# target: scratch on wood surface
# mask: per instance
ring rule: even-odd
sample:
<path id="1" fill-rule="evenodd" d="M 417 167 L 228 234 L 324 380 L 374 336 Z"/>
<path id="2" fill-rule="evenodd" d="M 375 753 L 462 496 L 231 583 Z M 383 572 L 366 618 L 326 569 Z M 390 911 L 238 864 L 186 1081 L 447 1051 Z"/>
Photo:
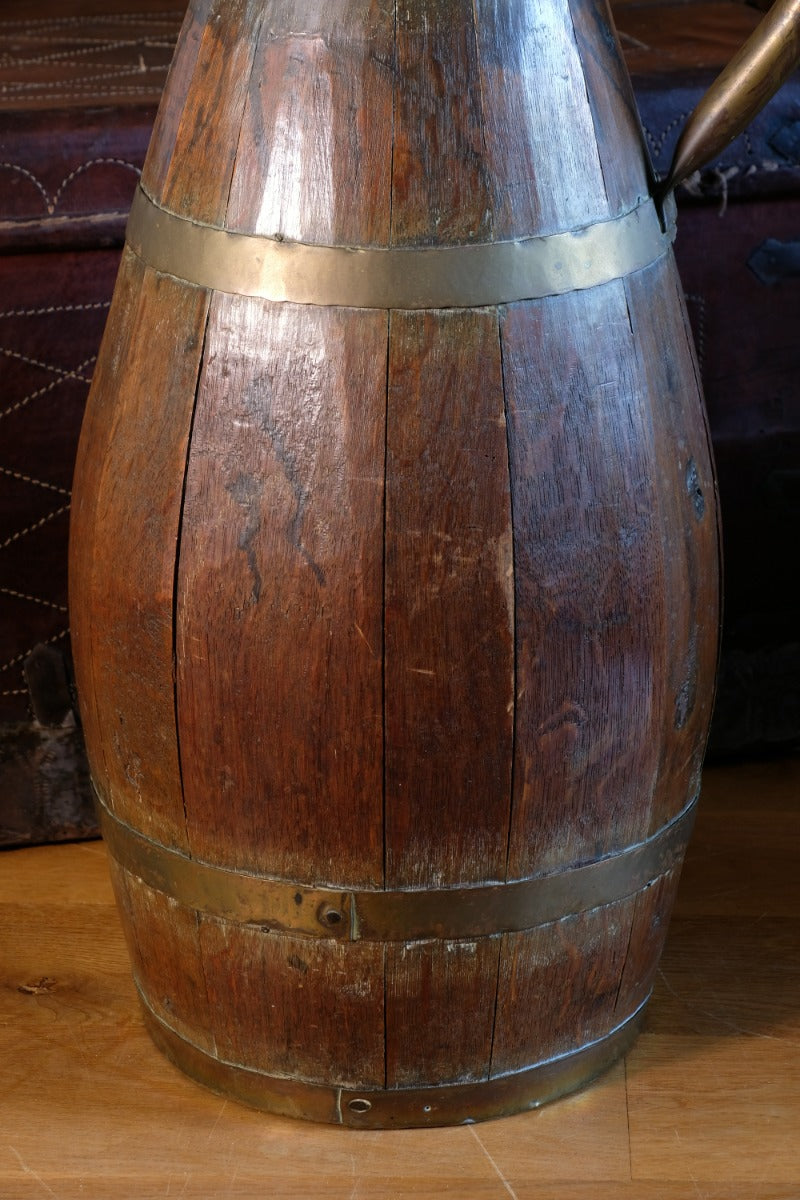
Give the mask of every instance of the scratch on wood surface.
<path id="1" fill-rule="evenodd" d="M 472 1124 L 467 1127 L 486 1157 L 502 1183 L 507 1192 L 512 1198 L 512 1200 L 518 1200 L 517 1194 L 503 1174 L 495 1160 L 482 1141 L 476 1129 Z"/>
<path id="2" fill-rule="evenodd" d="M 223 1101 L 214 1123 L 209 1132 L 207 1141 L 210 1141 L 214 1134 L 218 1126 L 228 1104 L 227 1097 Z"/>
<path id="3" fill-rule="evenodd" d="M 39 1174 L 27 1165 L 15 1147 L 9 1145 L 9 1149 L 17 1160 L 23 1172 L 27 1175 L 35 1179 L 46 1193 L 54 1197 L 58 1200 L 57 1193 L 43 1180 Z"/>
<path id="4" fill-rule="evenodd" d="M 373 659 L 377 659 L 377 656 L 371 644 L 358 624 L 359 623 L 354 622 L 354 626 L 357 632 L 367 646 Z"/>

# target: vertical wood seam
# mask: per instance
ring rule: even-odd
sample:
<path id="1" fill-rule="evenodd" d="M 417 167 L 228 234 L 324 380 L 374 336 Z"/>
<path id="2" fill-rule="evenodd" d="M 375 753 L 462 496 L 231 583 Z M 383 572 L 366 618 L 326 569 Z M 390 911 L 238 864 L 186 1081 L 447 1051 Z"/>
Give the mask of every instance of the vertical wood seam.
<path id="1" fill-rule="evenodd" d="M 507 938 L 507 934 L 501 934 L 497 939 L 498 946 L 494 1009 L 493 1014 L 489 1050 L 487 1079 L 493 1079 L 493 1069 L 495 1042 L 501 983 L 501 971 L 503 960 L 503 953 Z"/>
<path id="2" fill-rule="evenodd" d="M 389 945 L 385 942 L 382 947 L 383 973 L 383 1033 L 384 1055 L 384 1074 L 383 1085 L 384 1089 L 388 1089 L 388 1020 Z"/>
<path id="3" fill-rule="evenodd" d="M 387 309 L 386 371 L 384 422 L 383 492 L 382 497 L 382 570 L 381 621 L 381 738 L 382 762 L 381 766 L 382 794 L 383 888 L 387 887 L 389 870 L 388 855 L 388 817 L 387 808 L 388 794 L 387 765 L 387 719 L 386 628 L 388 491 L 388 449 L 392 311 Z"/>
<path id="4" fill-rule="evenodd" d="M 194 393 L 188 431 L 176 536 L 175 564 L 173 574 L 171 617 L 173 711 L 175 728 L 176 752 L 186 843 L 190 855 L 193 855 L 187 808 L 181 745 L 181 730 L 179 716 L 178 683 L 178 633 L 181 551 L 184 527 L 186 496 L 195 422 L 198 406 L 200 388 L 203 372 L 210 319 L 212 294 L 207 292 L 205 318 L 203 326 L 202 342 L 196 374 Z"/>
<path id="5" fill-rule="evenodd" d="M 638 369 L 639 386 L 645 388 L 647 393 L 647 404 L 642 406 L 646 411 L 649 437 L 648 444 L 651 448 L 655 447 L 656 438 L 649 372 L 643 358 L 636 330 L 629 281 L 629 277 L 625 276 L 620 281 L 633 353 L 633 361 Z M 651 790 L 647 810 L 642 812 L 642 824 L 638 832 L 639 837 L 646 838 L 652 829 L 654 803 L 662 774 L 664 762 L 662 749 L 658 762 L 656 775 Z M 662 501 L 657 488 L 651 487 L 652 502 L 658 514 L 658 535 L 659 561 L 662 580 L 666 580 L 667 568 L 663 531 L 665 523 Z"/>
<path id="6" fill-rule="evenodd" d="M 625 980 L 626 969 L 632 945 L 634 928 L 639 904 L 639 897 L 647 890 L 646 886 L 636 894 L 631 904 L 630 920 L 626 948 L 619 971 L 619 980 L 611 1012 L 613 1020 L 617 1021 L 617 1008 L 623 984 Z"/>
<path id="7" fill-rule="evenodd" d="M 253 49 L 247 83 L 244 93 L 236 144 L 229 177 L 227 193 L 221 223 L 225 229 L 228 225 L 227 215 L 230 205 L 230 201 L 239 155 L 240 146 L 255 68 L 256 60 L 260 44 L 261 31 L 264 23 L 264 12 L 263 7 L 258 16 L 251 44 Z"/>
<path id="8" fill-rule="evenodd" d="M 510 427 L 503 335 L 503 324 L 506 308 L 498 306 L 496 312 L 501 384 L 505 425 L 506 464 L 508 484 L 510 522 L 511 552 L 512 642 L 512 708 L 508 810 L 507 823 L 506 858 L 504 877 L 508 881 L 512 838 L 516 767 L 517 713 L 518 641 L 516 611 L 517 607 L 514 495 L 511 464 Z M 506 934 L 497 938 L 498 943 L 494 1009 L 492 1019 L 488 1064 L 488 1079 L 493 1077 L 495 1042 L 500 995 L 503 954 L 507 939 Z"/>
<path id="9" fill-rule="evenodd" d="M 506 380 L 506 369 L 503 338 L 503 324 L 506 308 L 497 307 L 496 312 L 501 382 L 505 425 L 506 463 L 508 486 L 511 535 L 511 588 L 512 610 L 512 707 L 509 792 L 506 856 L 504 879 L 508 882 L 512 838 L 516 769 L 518 656 L 516 564 L 516 550 L 514 504 L 514 491 L 512 482 L 511 437 Z"/>
<path id="10" fill-rule="evenodd" d="M 484 163 L 488 165 L 489 157 L 486 135 L 485 104 L 484 99 L 483 74 L 480 53 L 480 43 L 478 34 L 479 18 L 477 10 L 477 0 L 472 0 L 473 28 L 473 33 L 475 45 L 476 65 L 476 77 L 480 99 L 480 128 Z M 495 242 L 494 213 L 493 208 L 489 214 L 489 234 L 488 241 Z"/>
<path id="11" fill-rule="evenodd" d="M 579 72 L 582 83 L 586 106 L 594 136 L 597 160 L 605 194 L 607 213 L 611 215 L 613 205 L 606 175 L 606 170 L 601 149 L 603 145 L 602 132 L 598 127 L 595 111 L 590 94 L 581 42 L 576 24 L 571 0 L 565 0 L 566 11 L 568 15 L 572 32 L 572 40 L 579 65 Z"/>
<path id="12" fill-rule="evenodd" d="M 390 137 L 389 191 L 388 236 L 387 244 L 390 248 L 394 244 L 393 216 L 394 174 L 395 130 L 397 101 L 397 89 L 399 72 L 398 65 L 398 7 L 397 0 L 394 2 L 394 32 L 392 52 L 392 107 Z"/>
<path id="13" fill-rule="evenodd" d="M 717 644 L 716 667 L 711 698 L 711 712 L 715 702 L 720 670 L 722 643 L 721 633 L 724 608 L 724 557 L 722 517 L 713 443 L 702 382 L 699 359 L 689 321 L 686 299 L 677 270 L 676 265 L 673 277 L 679 312 L 697 389 L 700 400 L 700 409 L 708 457 L 711 467 L 714 498 L 714 514 L 716 537 L 717 580 Z M 710 735 L 710 722 L 706 732 L 705 745 Z"/>

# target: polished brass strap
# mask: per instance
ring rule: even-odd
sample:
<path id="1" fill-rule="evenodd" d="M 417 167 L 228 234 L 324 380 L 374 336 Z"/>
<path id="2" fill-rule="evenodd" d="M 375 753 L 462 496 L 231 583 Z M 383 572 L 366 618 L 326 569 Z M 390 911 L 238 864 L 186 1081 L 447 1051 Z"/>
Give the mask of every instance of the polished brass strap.
<path id="1" fill-rule="evenodd" d="M 588 1083 L 630 1048 L 641 1026 L 647 1001 L 605 1036 L 564 1055 L 482 1081 L 439 1086 L 391 1089 L 338 1087 L 281 1077 L 220 1059 L 182 1035 L 152 1009 L 139 986 L 146 1027 L 158 1047 L 189 1076 L 207 1087 L 253 1107 L 286 1116 L 365 1129 L 398 1128 L 450 1125 L 499 1117 L 537 1107 Z"/>
<path id="2" fill-rule="evenodd" d="M 127 231 L 127 244 L 148 266 L 192 284 L 229 293 L 302 304 L 376 309 L 425 309 L 481 307 L 543 297 L 594 287 L 648 266 L 664 255 L 674 235 L 674 206 L 667 200 L 670 216 L 665 230 L 652 198 L 618 217 L 570 231 L 510 241 L 442 247 L 375 248 L 309 244 L 229 231 L 194 221 L 158 206 L 140 186 L 135 195 Z"/>
<path id="3" fill-rule="evenodd" d="M 98 800 L 102 831 L 111 854 L 123 868 L 151 887 L 191 908 L 220 918 L 272 930 L 345 940 L 406 941 L 427 937 L 452 939 L 473 938 L 527 929 L 625 898 L 640 890 L 681 862 L 694 820 L 695 802 L 691 802 L 680 815 L 646 840 L 593 862 L 554 873 L 509 882 L 433 889 L 395 890 L 359 890 L 313 886 L 209 864 L 153 841 L 121 821 Z"/>

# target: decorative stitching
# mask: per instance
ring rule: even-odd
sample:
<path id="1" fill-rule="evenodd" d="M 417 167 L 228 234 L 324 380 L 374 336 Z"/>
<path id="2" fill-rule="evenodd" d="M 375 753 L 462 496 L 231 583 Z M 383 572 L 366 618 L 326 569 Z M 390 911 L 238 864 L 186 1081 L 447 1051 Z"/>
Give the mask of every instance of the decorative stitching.
<path id="1" fill-rule="evenodd" d="M 29 526 L 10 535 L 2 542 L 0 542 L 0 551 L 8 548 L 11 544 L 32 533 L 70 510 L 71 505 L 68 503 L 55 510 L 52 511 L 38 521 Z"/>
<path id="2" fill-rule="evenodd" d="M 73 312 L 106 309 L 110 308 L 110 300 L 82 304 L 51 305 L 46 307 L 26 309 L 13 309 L 0 312 L 0 319 L 9 318 L 38 316 L 64 312 Z"/>
<path id="3" fill-rule="evenodd" d="M 30 180 L 41 194 L 45 202 L 45 206 L 49 209 L 50 200 L 46 190 L 39 179 L 30 171 L 26 168 L 18 164 L 5 161 L 0 163 L 0 169 L 5 169 L 17 172 Z"/>
<path id="4" fill-rule="evenodd" d="M 32 172 L 18 164 L 7 162 L 0 163 L 0 169 L 7 169 L 21 173 L 31 181 L 43 197 L 48 215 L 53 215 L 64 192 L 69 185 L 79 175 L 96 166 L 109 165 L 123 167 L 133 172 L 138 179 L 141 174 L 141 168 L 130 161 L 117 158 L 95 158 L 81 164 L 64 177 L 56 190 L 51 196 L 41 182 Z"/>
<path id="5" fill-rule="evenodd" d="M 174 44 L 170 41 L 160 42 L 140 38 L 111 41 L 102 38 L 94 39 L 74 39 L 82 44 L 79 48 L 73 48 L 46 55 L 30 58 L 20 58 L 0 57 L 0 61 L 16 67 L 41 65 L 55 62 L 64 63 L 93 54 L 130 48 L 141 50 L 159 49 L 172 50 Z M 145 67 L 140 54 L 140 69 Z M 86 45 L 87 41 L 95 44 Z M 153 64 L 154 69 L 159 64 Z"/>
<path id="6" fill-rule="evenodd" d="M 68 82 L 78 84 L 90 84 L 97 80 L 120 78 L 156 72 L 164 73 L 169 69 L 166 64 L 155 64 L 142 68 L 137 64 L 131 67 L 120 66 L 115 70 L 93 76 L 82 77 Z M 0 93 L 7 96 L 25 94 L 40 90 L 46 92 L 50 89 L 63 87 L 65 81 L 61 80 L 53 81 L 22 81 L 5 84 L 0 87 Z"/>
<path id="7" fill-rule="evenodd" d="M 71 91 L 65 91 L 58 93 L 53 93 L 43 96 L 36 93 L 30 93 L 21 98 L 27 101 L 34 101 L 38 99 L 55 100 L 71 100 L 83 96 L 98 100 L 104 97 L 133 96 L 144 96 L 155 99 L 161 94 L 154 83 L 137 87 L 76 88 Z M 4 89 L 0 85 L 0 99 L 4 94 Z"/>
<path id="8" fill-rule="evenodd" d="M 19 481 L 66 496 L 71 496 L 70 490 L 54 484 L 34 478 L 23 473 L 7 468 L 0 466 L 0 474 Z"/>
<path id="9" fill-rule="evenodd" d="M 35 645 L 15 656 L 4 664 L 0 665 L 0 673 L 4 672 L 8 670 L 22 662 L 32 653 L 36 647 Z M 41 642 L 37 642 L 36 645 L 48 645 L 58 641 L 69 635 L 70 631 L 69 626 Z M 20 694 L 18 693 L 3 693 L 6 694 Z"/>
<path id="10" fill-rule="evenodd" d="M 88 16 L 52 17 L 16 20 L 0 20 L 0 29 L 29 28 L 33 31 L 40 27 L 44 29 L 68 26 L 76 27 L 120 23 L 140 23 L 146 26 L 159 23 L 168 24 L 181 21 L 184 14 L 179 10 L 173 10 L 162 14 L 149 13 L 103 14 Z"/>
<path id="11" fill-rule="evenodd" d="M 0 354 L 7 358 L 22 362 L 28 365 L 43 369 L 59 375 L 63 377 L 69 377 L 80 379 L 88 384 L 92 379 L 81 376 L 69 370 L 50 363 L 29 357 L 11 349 L 4 347 L 0 347 Z"/>
<path id="12" fill-rule="evenodd" d="M 64 613 L 68 612 L 67 606 L 32 595 L 19 592 L 11 588 L 0 585 L 0 594 L 7 595 L 17 599 L 57 610 Z"/>
<path id="13" fill-rule="evenodd" d="M 27 395 L 6 409 L 0 412 L 0 420 L 18 411 L 32 401 L 51 391 L 62 383 L 69 379 L 74 379 L 85 384 L 85 378 L 78 373 L 96 361 L 96 355 L 88 358 L 77 366 L 73 372 L 68 372 L 64 376 L 54 380 L 43 387 Z"/>

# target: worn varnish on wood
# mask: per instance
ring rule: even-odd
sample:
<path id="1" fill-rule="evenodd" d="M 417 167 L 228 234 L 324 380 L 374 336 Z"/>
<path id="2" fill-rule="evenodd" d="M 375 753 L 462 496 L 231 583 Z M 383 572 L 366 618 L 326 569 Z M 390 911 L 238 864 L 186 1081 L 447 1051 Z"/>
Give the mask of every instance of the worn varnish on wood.
<path id="1" fill-rule="evenodd" d="M 146 1017 L 159 1044 L 202 1080 L 276 1110 L 363 1126 L 461 1121 L 539 1103 L 593 1075 L 625 1047 L 650 990 L 677 881 L 683 844 L 659 850 L 670 823 L 688 819 L 697 790 L 715 671 L 718 593 L 714 482 L 694 361 L 671 254 L 665 242 L 648 267 L 579 290 L 498 304 L 411 310 L 320 305 L 222 292 L 203 279 L 176 280 L 126 251 L 89 407 L 77 470 L 72 555 L 73 630 L 87 741 L 105 823 L 121 853 L 113 874 Z M 626 76 L 603 7 L 588 0 L 423 3 L 199 0 L 189 9 L 141 183 L 152 204 L 198 223 L 283 243 L 398 249 L 485 244 L 567 232 L 620 217 L 647 201 L 650 181 Z M 490 932 L 454 931 L 437 918 L 403 936 L 408 890 L 433 914 L 442 888 L 470 903 L 482 886 L 561 876 L 648 843 L 653 868 L 646 879 L 522 928 L 512 912 Z M 196 902 L 170 895 L 162 846 L 200 864 Z M 385 889 L 387 928 L 359 926 L 359 913 Z M 265 894 L 264 910 L 243 906 L 242 878 Z M 268 898 L 290 908 L 296 890 L 297 922 L 274 916 Z"/>

